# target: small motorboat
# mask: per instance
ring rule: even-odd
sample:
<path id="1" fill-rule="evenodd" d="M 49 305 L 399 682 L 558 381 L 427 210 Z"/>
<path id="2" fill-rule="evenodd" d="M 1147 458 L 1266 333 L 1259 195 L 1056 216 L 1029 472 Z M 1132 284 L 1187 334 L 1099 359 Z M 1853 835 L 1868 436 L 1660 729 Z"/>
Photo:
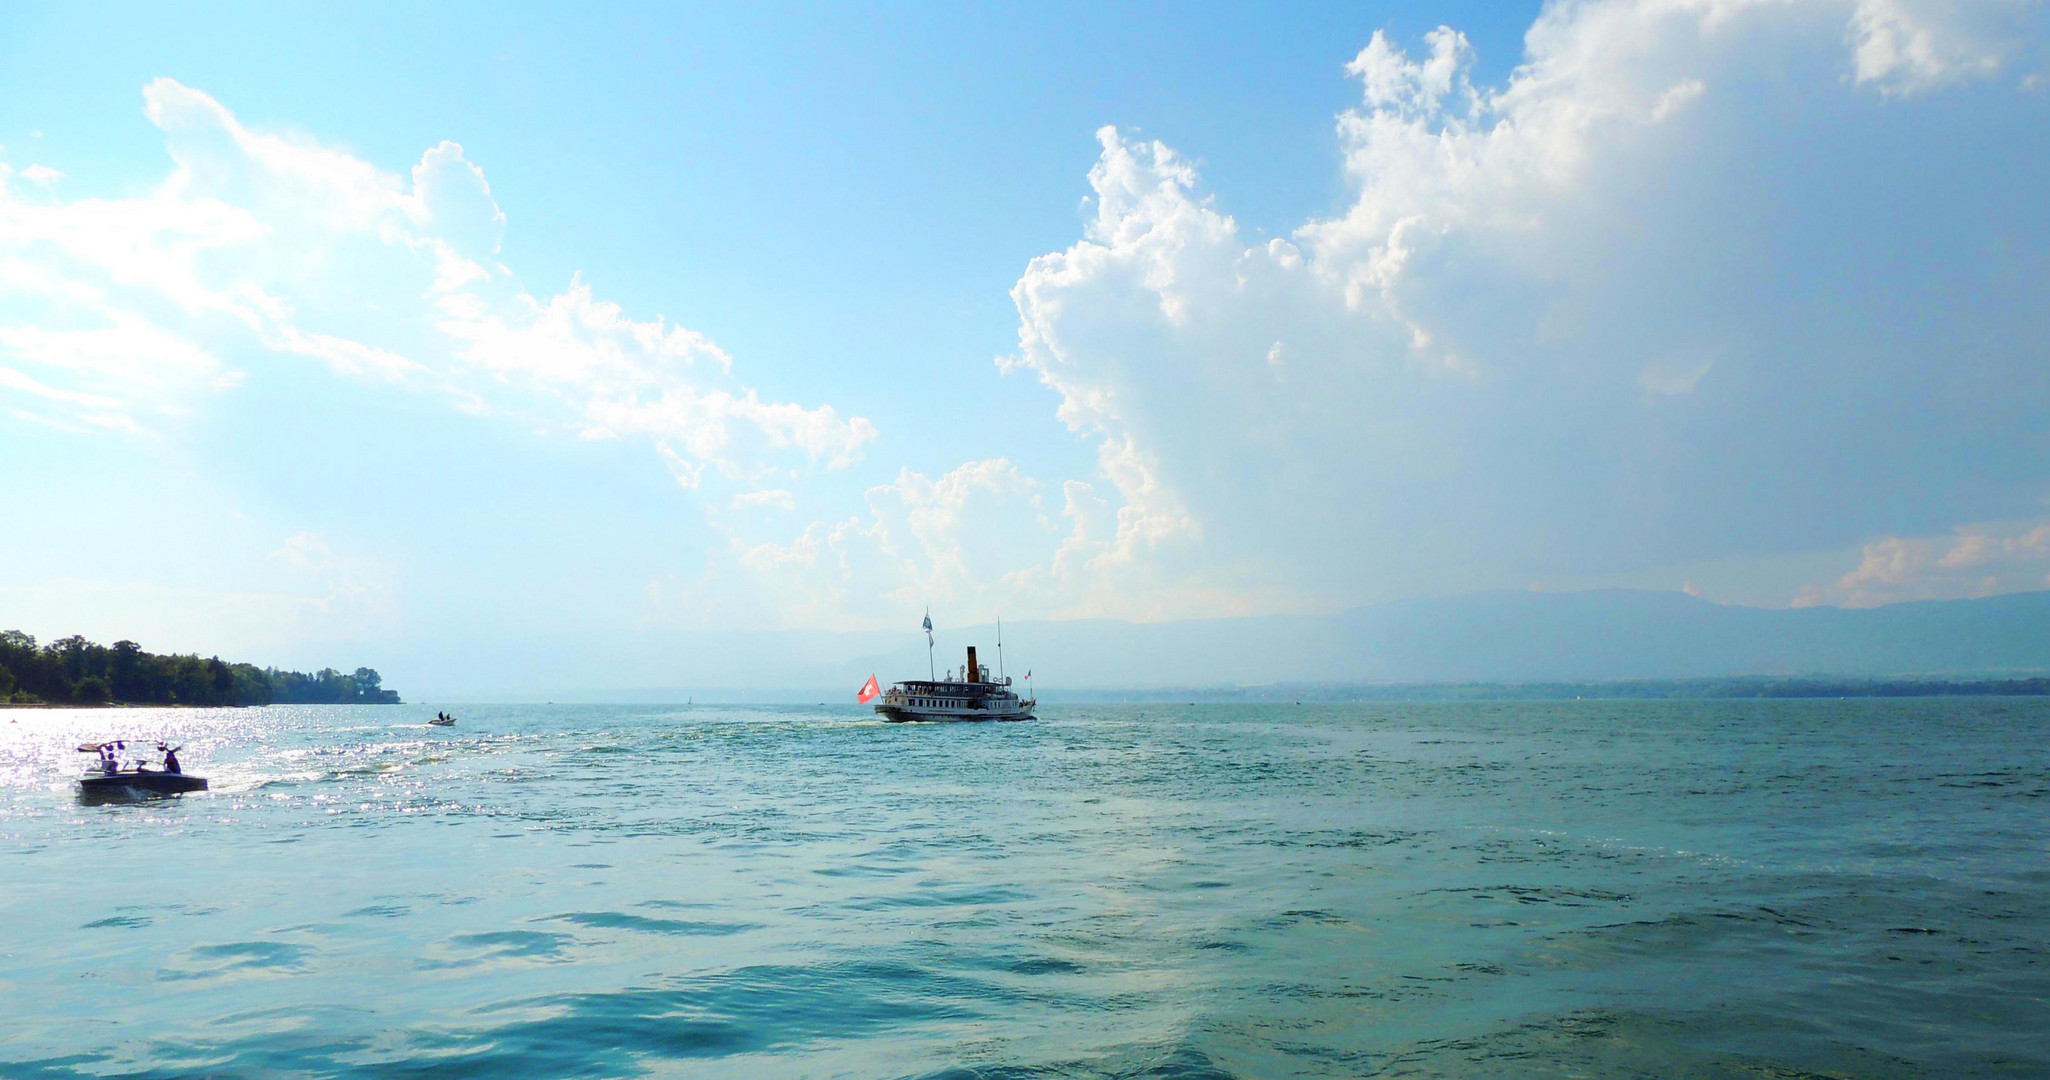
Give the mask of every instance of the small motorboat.
<path id="1" fill-rule="evenodd" d="M 98 755 L 98 760 L 79 781 L 81 792 L 90 795 L 156 795 L 208 790 L 208 780 L 184 773 L 176 755 L 179 748 L 160 742 L 149 744 L 120 739 L 107 742 L 80 744 L 78 751 Z"/>
<path id="2" fill-rule="evenodd" d="M 456 723 L 456 719 L 451 715 L 444 713 L 438 712 L 436 717 L 426 722 L 431 726 L 452 726 Z"/>

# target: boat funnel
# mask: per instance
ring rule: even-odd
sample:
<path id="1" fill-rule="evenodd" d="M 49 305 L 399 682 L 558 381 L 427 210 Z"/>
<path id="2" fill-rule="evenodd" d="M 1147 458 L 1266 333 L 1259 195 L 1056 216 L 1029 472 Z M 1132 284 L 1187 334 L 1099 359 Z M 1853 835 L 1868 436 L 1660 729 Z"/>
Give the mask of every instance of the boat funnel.
<path id="1" fill-rule="evenodd" d="M 967 646 L 967 682 L 982 682 L 980 670 L 977 663 L 976 650 L 975 646 Z"/>

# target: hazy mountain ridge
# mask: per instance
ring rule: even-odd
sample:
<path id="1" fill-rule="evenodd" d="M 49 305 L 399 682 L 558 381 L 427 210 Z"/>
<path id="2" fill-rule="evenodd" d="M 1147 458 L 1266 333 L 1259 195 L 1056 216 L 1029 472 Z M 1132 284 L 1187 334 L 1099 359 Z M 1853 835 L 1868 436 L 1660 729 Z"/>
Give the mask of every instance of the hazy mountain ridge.
<path id="1" fill-rule="evenodd" d="M 982 663 L 1052 697 L 1095 690 L 1143 691 L 1260 686 L 1569 683 L 1767 677 L 2007 679 L 2050 673 L 2050 592 L 2011 594 L 1983 599 L 1906 603 L 1871 609 L 1761 609 L 1719 605 L 1676 592 L 1611 590 L 1567 593 L 1508 591 L 1398 602 L 1339 613 L 1146 623 L 1101 620 L 1005 622 L 1001 659 L 994 624 L 952 627 L 939 612 L 933 666 L 941 672 L 962 665 L 966 645 L 977 645 Z M 443 642 L 420 642 L 390 663 L 427 700 L 735 701 L 813 701 L 847 699 L 871 672 L 884 682 L 926 676 L 925 638 L 915 624 L 893 631 L 679 630 L 559 635 L 487 656 Z M 511 666 L 523 672 L 523 682 L 510 685 L 487 674 Z"/>
<path id="2" fill-rule="evenodd" d="M 1006 625 L 1007 666 L 1015 679 L 1030 668 L 1042 684 L 1081 688 L 1195 687 L 1282 683 L 1561 682 L 1824 674 L 1861 677 L 2028 675 L 2050 671 L 2050 592 L 2014 594 L 1975 600 L 1916 602 L 1869 609 L 1760 609 L 1719 605 L 1677 592 L 1608 590 L 1570 593 L 1492 592 L 1452 598 L 1409 600 L 1326 616 L 1281 616 L 1144 624 L 1111 621 L 1027 622 Z M 875 670 L 887 680 L 924 672 L 925 658 L 914 633 L 914 644 L 836 666 L 843 682 Z M 979 644 L 990 661 L 995 628 L 977 626 L 944 635 L 950 641 Z M 941 668 L 960 664 L 958 647 L 939 653 Z"/>

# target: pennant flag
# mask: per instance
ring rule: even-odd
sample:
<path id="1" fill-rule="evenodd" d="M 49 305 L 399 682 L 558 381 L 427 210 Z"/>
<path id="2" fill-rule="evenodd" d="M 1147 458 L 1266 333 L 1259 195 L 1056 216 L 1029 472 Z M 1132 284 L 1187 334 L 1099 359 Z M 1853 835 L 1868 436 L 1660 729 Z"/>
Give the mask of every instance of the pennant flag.
<path id="1" fill-rule="evenodd" d="M 865 704 L 879 696 L 881 692 L 876 677 L 873 672 L 856 696 L 858 703 Z"/>
<path id="2" fill-rule="evenodd" d="M 1028 681 L 1031 677 L 1031 671 L 1030 668 L 1024 677 L 1023 681 Z"/>

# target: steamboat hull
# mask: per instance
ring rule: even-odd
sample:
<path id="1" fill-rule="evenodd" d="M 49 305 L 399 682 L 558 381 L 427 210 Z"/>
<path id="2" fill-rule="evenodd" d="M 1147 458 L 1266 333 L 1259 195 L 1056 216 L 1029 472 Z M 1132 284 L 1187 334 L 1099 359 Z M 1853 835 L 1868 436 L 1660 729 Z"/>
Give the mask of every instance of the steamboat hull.
<path id="1" fill-rule="evenodd" d="M 898 723 L 963 723 L 986 722 L 1017 722 L 1030 720 L 1034 718 L 1030 709 L 1001 712 L 988 711 L 980 712 L 951 712 L 909 708 L 884 704 L 876 706 L 877 713 L 885 722 Z"/>

